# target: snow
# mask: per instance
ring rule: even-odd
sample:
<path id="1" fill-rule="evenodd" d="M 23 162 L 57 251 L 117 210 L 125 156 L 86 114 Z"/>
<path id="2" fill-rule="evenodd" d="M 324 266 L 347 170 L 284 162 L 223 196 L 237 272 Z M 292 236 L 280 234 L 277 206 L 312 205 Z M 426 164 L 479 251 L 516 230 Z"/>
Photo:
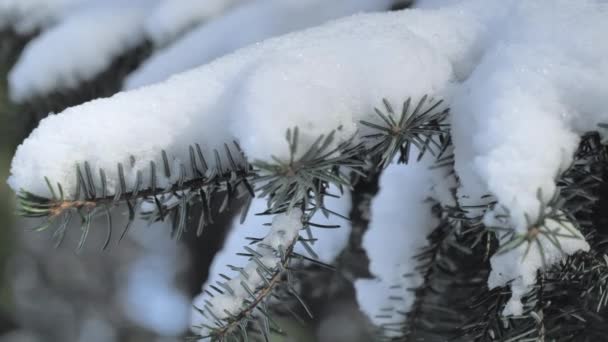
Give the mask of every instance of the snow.
<path id="1" fill-rule="evenodd" d="M 248 253 L 242 248 L 248 244 L 240 233 L 232 233 L 224 248 L 214 260 L 211 270 L 213 275 L 206 285 L 222 283 L 229 287 L 233 292 L 226 291 L 220 294 L 207 287 L 208 290 L 214 294 L 212 297 L 205 293 L 200 294 L 194 301 L 194 306 L 200 309 L 207 307 L 217 318 L 221 320 L 229 317 L 226 311 L 233 315 L 237 315 L 242 310 L 244 301 L 251 296 L 247 289 L 255 291 L 266 283 L 256 270 L 260 267 L 256 261 L 250 259 L 244 266 L 241 260 L 235 260 L 234 256 L 229 256 L 225 253 L 234 253 L 237 245 L 241 252 Z M 301 221 L 302 211 L 297 208 L 288 213 L 275 215 L 272 220 L 272 224 L 266 236 L 252 248 L 259 254 L 258 259 L 265 267 L 274 271 L 281 260 L 277 251 L 288 247 L 297 237 L 303 225 Z M 222 273 L 231 276 L 231 280 L 226 280 L 213 271 L 218 271 L 218 262 L 228 261 L 232 261 L 231 266 L 242 267 L 243 272 L 231 271 Z M 197 310 L 193 310 L 191 320 L 194 327 L 204 324 L 208 326 L 216 326 L 216 321 L 211 317 L 204 317 Z M 253 233 L 253 238 L 261 235 Z M 252 228 L 251 226 L 245 231 L 250 232 Z M 257 226 L 258 231 L 264 226 Z M 201 328 L 201 334 L 204 335 L 203 328 Z M 241 284 L 245 283 L 247 287 Z"/>
<path id="2" fill-rule="evenodd" d="M 425 94 L 446 98 L 451 108 L 457 174 L 460 181 L 458 200 L 461 205 L 477 204 L 481 196 L 491 194 L 498 200 L 497 210 L 511 213 L 509 226 L 521 233 L 528 229 L 524 213 L 533 220 L 538 216 L 539 200 L 536 194 L 541 189 L 544 202 L 555 192 L 555 177 L 570 164 L 581 134 L 608 120 L 608 85 L 605 81 L 608 75 L 608 41 L 603 36 L 608 30 L 608 3 L 596 0 L 528 0 L 464 0 L 449 6 L 389 13 L 358 15 L 299 32 L 261 42 L 159 83 L 72 108 L 46 119 L 18 149 L 12 164 L 9 183 L 14 190 L 24 188 L 41 195 L 48 195 L 43 176 L 62 183 L 69 194 L 76 188 L 74 164 L 87 160 L 94 169 L 104 167 L 110 179 L 116 180 L 116 162 L 123 162 L 130 185 L 139 169 L 146 175 L 150 159 L 162 165 L 160 149 L 166 149 L 178 165 L 188 160 L 187 146 L 196 142 L 210 149 L 237 138 L 251 159 L 268 159 L 271 154 L 283 159 L 288 155 L 283 133 L 288 127 L 299 126 L 303 145 L 339 126 L 338 141 L 349 137 L 359 129 L 359 119 L 377 120 L 372 113 L 383 97 L 397 105 L 410 95 L 415 100 Z M 509 271 L 509 262 L 494 263 L 493 273 L 529 279 L 539 265 L 531 263 L 516 273 Z M 571 251 L 586 249 L 579 239 L 564 241 L 564 250 Z M 137 157 L 133 167 L 127 162 L 131 154 Z M 509 254 L 504 257 L 516 262 L 518 255 Z"/>
<path id="3" fill-rule="evenodd" d="M 526 295 L 535 283 L 537 270 L 556 263 L 568 255 L 572 255 L 578 251 L 589 251 L 590 247 L 576 227 L 571 222 L 558 221 L 554 219 L 546 219 L 543 225 L 545 229 L 552 232 L 553 243 L 545 234 L 537 235 L 537 242 L 524 243 L 513 249 L 501 254 L 496 254 L 490 258 L 492 271 L 487 282 L 490 288 L 505 286 L 509 281 L 514 280 L 510 285 L 512 296 L 502 312 L 504 316 L 521 315 L 523 311 L 522 297 Z"/>
<path id="4" fill-rule="evenodd" d="M 47 26 L 53 23 L 57 20 L 64 14 L 75 7 L 90 0 L 0 0 L 0 27 L 4 29 L 10 27 L 20 34 L 25 35 L 34 33 L 36 30 Z"/>
<path id="5" fill-rule="evenodd" d="M 323 0 L 257 0 L 245 2 L 222 15 L 199 26 L 165 49 L 160 51 L 153 56 L 127 78 L 125 82 L 125 89 L 131 89 L 165 80 L 172 75 L 207 63 L 214 59 L 247 45 L 255 43 L 274 36 L 321 24 L 332 19 L 363 11 L 383 10 L 388 8 L 392 0 L 334 0 L 330 2 Z M 238 26 L 238 34 L 234 33 Z M 168 1 L 173 4 L 178 2 Z"/>
<path id="6" fill-rule="evenodd" d="M 175 257 L 157 251 L 156 253 L 148 253 L 139 259 L 130 266 L 126 285 L 121 294 L 122 298 L 121 302 L 125 313 L 129 319 L 163 336 L 175 336 L 181 334 L 188 329 L 188 316 L 191 305 L 190 298 L 174 285 L 175 267 L 177 261 Z"/>
<path id="7" fill-rule="evenodd" d="M 415 295 L 407 290 L 421 285 L 422 277 L 416 269 L 418 263 L 414 258 L 428 242 L 427 237 L 438 224 L 438 219 L 430 212 L 433 202 L 428 199 L 438 192 L 434 187 L 448 187 L 452 185 L 450 180 L 437 185 L 436 178 L 440 176 L 447 180 L 444 170 L 429 171 L 429 167 L 433 165 L 434 159 L 431 155 L 427 155 L 419 162 L 406 165 L 391 164 L 381 175 L 379 183 L 380 191 L 372 200 L 370 225 L 363 238 L 363 245 L 370 260 L 369 268 L 375 279 L 358 279 L 355 283 L 357 298 L 360 308 L 375 324 L 379 325 L 402 322 L 403 317 L 400 313 L 408 312 L 415 299 Z M 376 316 L 387 314 L 386 308 L 394 315 L 390 318 Z M 403 298 L 397 301 L 390 297 Z M 418 151 L 413 151 L 413 155 L 417 155 Z"/>
<path id="8" fill-rule="evenodd" d="M 145 23 L 145 30 L 148 37 L 157 45 L 161 46 L 171 41 L 184 32 L 202 22 L 221 14 L 224 10 L 242 2 L 247 2 L 244 0 L 161 0 L 148 18 Z"/>
<path id="9" fill-rule="evenodd" d="M 46 94 L 57 88 L 75 88 L 83 81 L 90 80 L 110 66 L 112 60 L 125 51 L 138 45 L 144 38 L 143 21 L 149 9 L 149 1 L 139 0 L 124 3 L 118 8 L 113 1 L 96 2 L 71 13 L 62 21 L 28 43 L 18 61 L 8 75 L 11 100 L 21 102 L 33 96 Z"/>
<path id="10" fill-rule="evenodd" d="M 403 102 L 404 93 L 417 99 L 427 93 L 441 93 L 450 81 L 452 68 L 445 55 L 431 48 L 423 39 L 407 30 L 409 22 L 426 14 L 421 12 L 359 15 L 320 27 L 269 40 L 174 77 L 165 82 L 89 102 L 45 118 L 17 150 L 9 182 L 13 189 L 23 188 L 42 195 L 49 194 L 43 179 L 46 175 L 53 183 L 61 182 L 67 194 L 75 192 L 75 163 L 88 161 L 93 169 L 104 168 L 108 177 L 108 189 L 112 193 L 117 179 L 116 162 L 124 165 L 128 184 L 133 184 L 138 170 L 142 171 L 146 185 L 150 160 L 162 165 L 161 149 L 165 149 L 177 164 L 189 162 L 188 145 L 198 143 L 208 151 L 237 138 L 251 160 L 268 159 L 271 153 L 281 158 L 288 154 L 283 132 L 297 124 L 300 128 L 301 143 L 304 147 L 319 135 L 341 126 L 338 138 L 350 137 L 358 127 L 360 119 L 377 120 L 372 108 L 381 105 L 383 96 L 395 104 Z M 137 157 L 133 166 L 129 162 L 130 155 Z M 168 181 L 159 176 L 159 183 Z"/>
<path id="11" fill-rule="evenodd" d="M 252 203 L 245 221 L 242 225 L 238 216 L 234 219 L 231 230 L 223 247 L 215 256 L 210 267 L 209 277 L 202 289 L 210 290 L 209 284 L 215 284 L 219 281 L 225 281 L 219 274 L 237 274 L 226 265 L 243 267 L 246 259 L 236 254 L 243 251 L 243 247 L 250 243 L 249 237 L 259 237 L 264 230 L 265 225 L 271 221 L 271 217 L 266 215 L 255 215 L 267 210 L 267 200 L 262 198 L 255 198 Z M 311 246 L 317 255 L 319 260 L 328 264 L 332 264 L 335 258 L 345 246 L 350 235 L 351 227 L 348 222 L 334 215 L 326 218 L 322 215 L 315 215 L 313 222 L 318 224 L 329 225 L 338 225 L 342 227 L 335 229 L 311 228 L 313 236 L 317 241 Z M 351 199 L 348 192 L 339 198 L 326 197 L 326 206 L 346 217 L 350 210 Z M 200 325 L 205 319 L 196 310 L 192 310 L 192 326 Z M 204 307 L 204 300 L 208 300 L 209 296 L 203 292 L 194 301 L 194 306 L 200 308 Z M 295 247 L 294 252 L 311 257 L 299 242 Z M 304 231 L 299 234 L 308 239 L 308 233 Z"/>
<path id="12" fill-rule="evenodd" d="M 130 49 L 140 44 L 146 39 L 150 39 L 157 44 L 166 44 L 183 32 L 204 19 L 208 19 L 242 0 L 136 0 L 132 1 L 106 0 L 0 0 L 0 25 L 11 26 L 21 34 L 29 34 L 38 29 L 42 30 L 41 34 L 30 41 L 9 76 L 9 83 L 11 99 L 17 102 L 23 102 L 37 96 L 44 95 L 56 89 L 75 88 L 82 82 L 90 80 L 109 67 L 114 59 Z"/>
<path id="13" fill-rule="evenodd" d="M 606 93 L 607 87 L 604 80 L 608 72 L 608 64 L 603 57 L 608 51 L 608 45 L 599 32 L 608 30 L 608 6 L 594 1 L 582 1 L 574 3 L 565 1 L 552 2 L 556 10 L 545 10 L 548 3 L 543 1 L 529 1 L 512 7 L 508 22 L 500 27 L 500 39 L 486 52 L 471 75 L 455 92 L 452 105 L 453 133 L 456 157 L 456 170 L 462 185 L 459 191 L 461 203 L 477 201 L 482 194 L 492 194 L 500 201 L 499 210 L 508 209 L 511 218 L 509 224 L 521 233 L 528 229 L 525 214 L 533 220 L 538 216 L 539 200 L 536 193 L 540 190 L 543 196 L 540 200 L 547 202 L 555 192 L 555 177 L 570 164 L 581 133 L 596 129 L 597 123 L 608 120 Z M 540 266 L 537 259 L 533 257 L 521 264 L 520 250 L 500 257 L 493 264 L 489 285 L 505 284 L 506 280 L 515 279 L 513 299 L 504 313 L 521 313 L 520 298 L 530 284 Z M 582 239 L 566 239 L 562 247 L 567 254 L 589 248 Z M 557 262 L 563 255 L 554 253 L 547 263 Z M 504 259 L 521 265 L 515 273 L 512 265 Z M 584 21 L 585 25 L 576 24 Z"/>

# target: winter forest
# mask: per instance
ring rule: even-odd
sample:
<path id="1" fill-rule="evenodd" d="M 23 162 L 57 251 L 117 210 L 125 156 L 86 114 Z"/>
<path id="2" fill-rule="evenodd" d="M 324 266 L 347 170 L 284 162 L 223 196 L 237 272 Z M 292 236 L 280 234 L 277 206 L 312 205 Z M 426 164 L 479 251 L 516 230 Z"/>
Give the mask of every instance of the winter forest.
<path id="1" fill-rule="evenodd" d="M 176 342 L 180 341 L 345 342 L 491 342 L 608 341 L 608 0 L 0 0 L 0 342 Z"/>

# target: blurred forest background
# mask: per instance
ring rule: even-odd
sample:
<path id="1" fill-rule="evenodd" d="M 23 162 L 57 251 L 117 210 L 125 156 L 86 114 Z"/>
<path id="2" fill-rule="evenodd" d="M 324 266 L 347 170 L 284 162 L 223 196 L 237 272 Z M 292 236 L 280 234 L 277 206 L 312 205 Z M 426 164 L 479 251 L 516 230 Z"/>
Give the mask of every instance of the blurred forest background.
<path id="1" fill-rule="evenodd" d="M 191 298 L 198 293 L 207 276 L 206 272 L 214 254 L 221 246 L 232 214 L 230 210 L 218 218 L 205 237 L 197 239 L 192 230 L 178 242 L 170 240 L 162 224 L 145 228 L 145 233 L 135 231 L 119 244 L 113 243 L 109 251 L 100 251 L 104 232 L 93 232 L 83 250 L 76 253 L 77 231 L 58 248 L 54 248 L 50 232 L 35 233 L 27 227 L 36 227 L 35 222 L 22 221 L 14 215 L 14 194 L 6 185 L 11 158 L 17 146 L 47 113 L 60 111 L 68 107 L 99 97 L 109 96 L 119 91 L 124 77 L 149 56 L 153 49 L 151 42 L 145 42 L 116 58 L 107 70 L 73 90 L 61 90 L 17 105 L 8 100 L 7 75 L 27 43 L 40 32 L 22 35 L 7 29 L 0 33 L 0 342 L 145 341 L 169 342 L 182 340 L 187 332 Z M 302 323 L 288 320 L 282 323 L 291 337 L 276 337 L 276 341 L 367 341 L 371 339 L 369 323 L 358 310 L 348 276 L 366 271 L 357 269 L 361 255 L 360 241 L 365 224 L 359 230 L 353 221 L 353 231 L 349 246 L 338 262 L 344 263 L 349 271 L 339 277 L 320 270 L 312 270 L 311 284 L 326 284 L 319 294 L 309 290 L 309 297 L 316 319 Z M 377 192 L 377 183 L 364 183 L 362 194 Z M 409 6 L 411 1 L 396 1 L 393 10 Z M 365 201 L 364 196 L 354 200 Z"/>

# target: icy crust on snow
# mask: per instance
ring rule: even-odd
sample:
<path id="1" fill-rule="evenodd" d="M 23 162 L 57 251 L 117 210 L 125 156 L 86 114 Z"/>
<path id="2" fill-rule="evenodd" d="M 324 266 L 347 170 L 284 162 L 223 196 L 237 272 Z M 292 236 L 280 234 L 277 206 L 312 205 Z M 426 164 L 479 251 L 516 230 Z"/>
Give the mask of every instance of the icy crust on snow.
<path id="1" fill-rule="evenodd" d="M 4 29 L 10 27 L 18 33 L 24 35 L 33 33 L 36 30 L 49 25 L 56 21 L 64 13 L 73 7 L 91 0 L 0 0 L 0 27 Z"/>
<path id="2" fill-rule="evenodd" d="M 297 125 L 300 129 L 301 151 L 321 134 L 342 126 L 337 141 L 355 134 L 360 119 L 379 120 L 373 113 L 373 106 L 380 106 L 383 97 L 397 105 L 407 96 L 417 99 L 426 94 L 442 94 L 452 78 L 452 66 L 445 53 L 438 51 L 409 29 L 411 24 L 422 22 L 425 16 L 455 16 L 448 14 L 412 11 L 396 13 L 358 15 L 323 26 L 273 39 L 244 49 L 196 69 L 173 77 L 165 82 L 76 106 L 42 120 L 39 126 L 19 148 L 13 161 L 9 183 L 14 190 L 22 188 L 41 195 L 49 195 L 44 180 L 45 175 L 54 183 L 61 182 L 68 195 L 76 189 L 75 164 L 88 161 L 93 169 L 103 168 L 107 174 L 109 192 L 114 190 L 117 178 L 116 163 L 124 164 L 128 185 L 133 186 L 138 169 L 142 171 L 144 184 L 148 184 L 150 160 L 162 166 L 161 149 L 165 149 L 177 164 L 189 162 L 188 145 L 198 143 L 209 151 L 237 138 L 250 158 L 267 160 L 271 154 L 284 158 L 288 153 L 283 132 Z M 461 39 L 472 34 L 450 37 L 470 45 L 474 39 Z M 465 26 L 473 19 L 463 14 L 460 25 Z M 159 186 L 168 181 L 159 175 Z M 130 155 L 136 156 L 134 166 L 129 161 Z"/>
<path id="3" fill-rule="evenodd" d="M 248 289 L 254 292 L 266 283 L 256 270 L 260 267 L 256 261 L 250 260 L 244 267 L 239 259 L 233 266 L 242 267 L 242 272 L 234 271 L 222 272 L 232 279 L 228 280 L 221 278 L 211 278 L 207 284 L 211 284 L 221 289 L 225 288 L 217 284 L 221 282 L 233 291 L 224 291 L 223 295 L 208 289 L 215 295 L 212 297 L 203 293 L 194 299 L 194 306 L 200 309 L 207 307 L 212 310 L 217 319 L 222 320 L 229 317 L 227 311 L 232 315 L 237 316 L 243 308 L 245 299 L 251 299 Z M 264 239 L 256 244 L 255 251 L 259 254 L 258 259 L 267 269 L 274 270 L 281 261 L 280 255 L 276 251 L 286 248 L 296 239 L 303 225 L 301 221 L 302 211 L 297 208 L 288 213 L 275 215 L 268 233 Z M 209 326 L 216 326 L 214 317 L 204 317 L 196 309 L 192 314 L 192 325 L 200 327 L 203 323 Z M 215 258 L 212 270 L 216 270 L 218 260 L 224 258 Z M 205 336 L 205 328 L 201 328 L 201 334 Z M 238 241 L 240 247 L 248 244 Z M 228 241 L 230 248 L 234 242 Z M 229 251 L 224 247 L 222 253 Z M 253 234 L 254 237 L 261 234 Z M 231 248 L 230 253 L 235 251 Z M 237 234 L 230 237 L 235 238 Z"/>
<path id="4" fill-rule="evenodd" d="M 138 0 L 125 3 L 118 7 L 113 1 L 92 3 L 73 12 L 58 24 L 44 32 L 28 44 L 17 62 L 8 75 L 9 86 L 11 99 L 18 102 L 30 97 L 51 92 L 59 86 L 65 88 L 73 88 L 83 81 L 89 80 L 108 67 L 113 59 L 126 50 L 135 46 L 144 39 L 143 21 L 150 7 L 148 1 Z"/>
<path id="5" fill-rule="evenodd" d="M 388 8 L 392 0 L 334 0 L 329 2 L 325 0 L 258 0 L 245 2 L 241 6 L 236 6 L 223 15 L 213 19 L 199 26 L 166 48 L 157 53 L 145 62 L 125 80 L 125 89 L 131 89 L 165 80 L 172 75 L 207 63 L 214 59 L 247 45 L 261 41 L 267 38 L 321 24 L 329 20 L 362 11 L 384 10 Z"/>
<path id="6" fill-rule="evenodd" d="M 220 14 L 225 10 L 236 4 L 252 0 L 160 0 L 160 2 L 152 12 L 145 22 L 145 30 L 148 37 L 157 45 L 163 45 L 169 42 L 188 29 L 207 19 L 212 18 Z"/>
<path id="7" fill-rule="evenodd" d="M 489 288 L 504 286 L 509 281 L 514 280 L 511 284 L 512 296 L 502 312 L 504 316 L 521 315 L 524 308 L 521 300 L 536 282 L 536 270 L 549 266 L 558 262 L 568 255 L 574 254 L 578 251 L 588 251 L 590 247 L 573 223 L 548 219 L 544 221 L 544 229 L 552 231 L 552 241 L 544 234 L 537 235 L 538 242 L 524 243 L 506 253 L 493 255 L 490 259 L 492 270 L 488 280 Z"/>

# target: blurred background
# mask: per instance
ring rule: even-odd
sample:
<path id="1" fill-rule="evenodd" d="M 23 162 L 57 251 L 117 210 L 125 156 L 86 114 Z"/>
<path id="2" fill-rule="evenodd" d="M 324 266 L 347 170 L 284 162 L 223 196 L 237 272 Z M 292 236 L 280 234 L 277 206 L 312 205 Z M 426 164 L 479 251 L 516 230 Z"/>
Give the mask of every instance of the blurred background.
<path id="1" fill-rule="evenodd" d="M 243 46 L 278 35 L 320 24 L 331 19 L 363 11 L 394 10 L 410 6 L 412 1 L 386 0 L 332 0 L 147 0 L 143 1 L 89 0 L 0 0 L 0 342 L 152 341 L 165 342 L 182 340 L 188 331 L 192 297 L 200 292 L 213 257 L 221 247 L 237 207 L 221 215 L 201 239 L 189 234 L 180 241 L 172 241 L 164 224 L 138 224 L 121 244 L 114 242 L 108 251 L 100 251 L 105 232 L 94 230 L 82 251 L 75 251 L 79 235 L 76 230 L 56 249 L 51 238 L 52 232 L 33 232 L 36 222 L 21 220 L 14 215 L 14 194 L 6 185 L 12 155 L 17 147 L 47 114 L 97 98 L 110 96 L 119 91 L 161 81 L 172 74 L 195 67 Z M 366 275 L 366 260 L 359 243 L 365 227 L 365 217 L 355 213 L 350 241 L 335 262 L 343 267 L 338 274 L 329 274 L 325 271 L 311 270 L 302 284 L 315 315 L 315 320 L 302 322 L 286 319 L 282 323 L 290 337 L 277 336 L 275 341 L 370 341 L 372 328 L 357 308 L 350 280 Z M 129 24 L 140 19 L 141 25 L 132 25 L 122 31 L 119 18 L 127 3 L 134 7 Z M 378 191 L 372 181 L 361 185 L 362 193 Z M 98 58 L 102 61 L 82 70 L 81 63 L 90 58 Z M 364 196 L 354 196 L 353 208 L 361 208 L 354 203 L 365 201 Z"/>

